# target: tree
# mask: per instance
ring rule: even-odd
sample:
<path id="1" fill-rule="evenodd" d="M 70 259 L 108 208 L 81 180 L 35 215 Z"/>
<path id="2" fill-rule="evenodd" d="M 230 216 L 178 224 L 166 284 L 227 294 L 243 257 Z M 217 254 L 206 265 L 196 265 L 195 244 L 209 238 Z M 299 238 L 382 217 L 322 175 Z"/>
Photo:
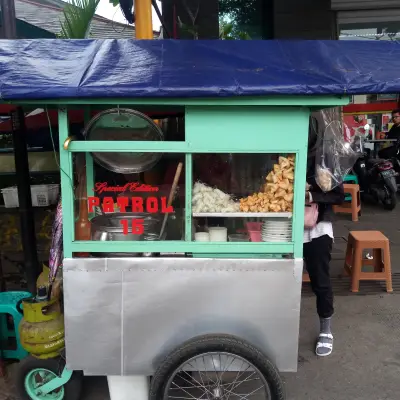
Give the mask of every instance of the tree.
<path id="1" fill-rule="evenodd" d="M 98 7 L 100 0 L 71 0 L 71 2 L 66 5 L 63 11 L 64 17 L 64 21 L 61 21 L 61 31 L 58 37 L 62 39 L 84 39 L 89 37 L 91 23 Z"/>
<path id="2" fill-rule="evenodd" d="M 220 19 L 219 27 L 220 31 L 220 36 L 218 37 L 222 40 L 251 40 L 251 38 L 248 34 L 247 32 L 235 31 L 233 22 L 227 22 L 222 19 Z"/>
<path id="3" fill-rule="evenodd" d="M 251 38 L 258 38 L 262 36 L 262 24 L 264 5 L 262 0 L 219 0 L 219 13 L 222 20 L 232 22 L 232 35 L 238 37 L 240 32 L 246 32 Z"/>

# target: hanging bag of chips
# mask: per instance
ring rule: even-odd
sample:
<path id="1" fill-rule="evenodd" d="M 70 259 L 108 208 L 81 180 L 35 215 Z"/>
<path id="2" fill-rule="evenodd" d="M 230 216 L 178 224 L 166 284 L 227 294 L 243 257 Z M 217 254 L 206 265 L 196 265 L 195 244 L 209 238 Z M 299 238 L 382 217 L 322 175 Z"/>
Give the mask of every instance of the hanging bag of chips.
<path id="1" fill-rule="evenodd" d="M 360 155 L 352 144 L 352 140 L 346 141 L 344 135 L 344 124 L 342 123 L 340 110 L 339 108 L 322 110 L 316 113 L 315 118 L 319 121 L 317 134 L 318 134 L 316 149 L 315 166 L 315 178 L 318 185 L 322 191 L 327 192 L 342 184 L 346 176 L 351 170 L 354 164 Z"/>

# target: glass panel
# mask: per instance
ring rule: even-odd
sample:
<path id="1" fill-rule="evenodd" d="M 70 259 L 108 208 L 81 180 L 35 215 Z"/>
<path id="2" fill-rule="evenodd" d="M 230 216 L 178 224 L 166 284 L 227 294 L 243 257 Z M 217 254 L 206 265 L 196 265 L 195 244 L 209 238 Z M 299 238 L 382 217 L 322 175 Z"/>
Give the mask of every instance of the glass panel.
<path id="1" fill-rule="evenodd" d="M 76 240 L 117 241 L 149 241 L 160 240 L 161 230 L 166 219 L 165 226 L 161 240 L 184 240 L 184 220 L 185 198 L 184 183 L 185 179 L 184 170 L 184 162 L 185 156 L 181 154 L 164 154 L 158 163 L 150 169 L 144 172 L 136 174 L 119 174 L 104 168 L 94 160 L 92 178 L 90 163 L 86 164 L 85 159 L 85 153 L 76 153 L 74 165 L 75 180 L 74 184 L 75 202 L 75 234 Z M 171 205 L 169 201 L 174 181 L 176 185 Z"/>
<path id="2" fill-rule="evenodd" d="M 293 155 L 263 154 L 228 154 L 196 154 L 193 158 L 193 175 L 192 210 L 194 218 L 194 241 L 222 241 L 239 242 L 251 241 L 258 242 L 262 241 L 271 242 L 292 242 L 292 217 L 294 190 L 294 168 L 295 160 Z"/>

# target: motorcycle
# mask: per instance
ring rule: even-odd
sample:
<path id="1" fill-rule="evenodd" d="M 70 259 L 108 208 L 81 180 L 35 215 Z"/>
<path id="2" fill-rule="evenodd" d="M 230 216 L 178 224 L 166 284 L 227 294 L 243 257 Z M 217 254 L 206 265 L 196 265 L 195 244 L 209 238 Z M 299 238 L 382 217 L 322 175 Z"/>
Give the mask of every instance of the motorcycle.
<path id="1" fill-rule="evenodd" d="M 397 174 L 397 188 L 399 192 L 400 190 L 400 178 L 399 180 L 400 172 L 400 138 L 398 138 L 395 144 L 392 146 L 382 149 L 378 152 L 379 157 L 383 159 L 387 159 L 391 161 L 394 167 L 394 169 Z"/>
<path id="2" fill-rule="evenodd" d="M 370 194 L 377 202 L 381 202 L 386 210 L 392 210 L 396 207 L 397 199 L 397 188 L 396 177 L 398 175 L 391 160 L 370 158 L 369 153 L 363 151 L 361 157 L 356 162 L 353 168 L 353 172 L 357 175 L 360 187 L 361 195 Z M 360 145 L 362 149 L 362 139 Z"/>

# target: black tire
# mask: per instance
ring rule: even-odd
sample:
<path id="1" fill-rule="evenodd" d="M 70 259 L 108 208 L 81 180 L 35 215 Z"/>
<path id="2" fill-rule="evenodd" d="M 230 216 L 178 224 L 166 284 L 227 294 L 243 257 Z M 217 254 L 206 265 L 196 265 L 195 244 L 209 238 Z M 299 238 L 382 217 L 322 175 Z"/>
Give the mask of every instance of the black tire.
<path id="1" fill-rule="evenodd" d="M 25 380 L 28 374 L 33 370 L 42 368 L 57 374 L 59 373 L 59 358 L 45 359 L 39 359 L 29 356 L 19 363 L 16 375 L 15 388 L 19 400 L 32 400 L 32 399 L 25 390 Z M 73 372 L 73 373 L 69 381 L 63 386 L 64 390 L 64 396 L 63 400 L 79 400 L 81 395 L 83 375 L 81 372 Z"/>
<path id="2" fill-rule="evenodd" d="M 241 357 L 256 367 L 264 377 L 269 387 L 271 395 L 271 400 L 284 400 L 285 398 L 283 382 L 276 367 L 262 352 L 247 342 L 234 336 L 222 334 L 214 334 L 200 336 L 187 341 L 167 356 L 158 369 L 153 377 L 150 389 L 150 400 L 168 400 L 168 395 L 165 395 L 166 386 L 173 373 L 185 362 L 198 355 L 210 352 L 227 352 Z"/>
<path id="3" fill-rule="evenodd" d="M 384 200 L 383 201 L 383 205 L 385 210 L 391 211 L 395 209 L 397 202 L 397 198 L 396 193 L 390 192 L 387 188 L 386 191 L 386 196 Z"/>

